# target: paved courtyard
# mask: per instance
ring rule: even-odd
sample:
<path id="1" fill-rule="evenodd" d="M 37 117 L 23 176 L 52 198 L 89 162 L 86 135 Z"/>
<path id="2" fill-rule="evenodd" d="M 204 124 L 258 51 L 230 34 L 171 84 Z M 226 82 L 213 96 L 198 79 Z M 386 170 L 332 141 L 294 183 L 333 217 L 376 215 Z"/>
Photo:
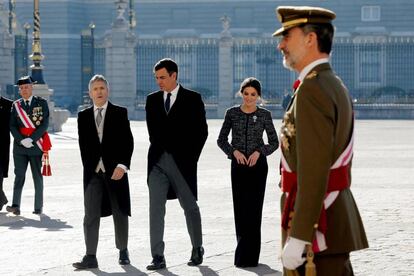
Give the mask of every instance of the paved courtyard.
<path id="1" fill-rule="evenodd" d="M 100 238 L 97 255 L 100 269 L 85 271 L 75 271 L 70 264 L 81 259 L 85 251 L 82 226 L 83 212 L 82 169 L 77 140 L 76 118 L 71 118 L 63 127 L 63 131 L 52 135 L 53 149 L 51 153 L 52 170 L 53 176 L 45 178 L 44 199 L 44 214 L 40 216 L 33 215 L 33 184 L 29 171 L 24 189 L 20 216 L 8 215 L 4 208 L 0 213 L 0 275 L 159 275 L 281 275 L 279 221 L 279 203 L 280 191 L 277 185 L 279 181 L 278 168 L 280 149 L 268 158 L 269 170 L 262 226 L 262 246 L 260 264 L 257 268 L 239 269 L 232 266 L 235 243 L 230 177 L 230 163 L 216 145 L 216 141 L 222 120 L 209 120 L 209 137 L 199 163 L 199 203 L 202 217 L 204 245 L 206 253 L 204 263 L 198 267 L 188 267 L 186 263 L 190 256 L 191 246 L 185 225 L 184 214 L 177 201 L 168 202 L 167 207 L 165 236 L 167 269 L 149 273 L 145 268 L 150 261 L 148 217 L 148 190 L 146 184 L 146 162 L 148 139 L 145 122 L 131 122 L 135 143 L 135 147 L 130 174 L 130 184 L 132 200 L 132 216 L 130 220 L 129 248 L 132 265 L 124 267 L 117 265 L 118 252 L 115 247 L 112 218 L 105 218 L 101 220 Z M 351 257 L 356 275 L 399 275 L 403 276 L 414 275 L 414 121 L 357 121 L 352 189 L 364 221 L 370 245 L 369 249 L 353 253 Z M 6 194 L 11 202 L 13 177 L 13 162 L 10 163 L 10 176 L 4 183 Z M 281 120 L 274 120 L 278 131 Z"/>

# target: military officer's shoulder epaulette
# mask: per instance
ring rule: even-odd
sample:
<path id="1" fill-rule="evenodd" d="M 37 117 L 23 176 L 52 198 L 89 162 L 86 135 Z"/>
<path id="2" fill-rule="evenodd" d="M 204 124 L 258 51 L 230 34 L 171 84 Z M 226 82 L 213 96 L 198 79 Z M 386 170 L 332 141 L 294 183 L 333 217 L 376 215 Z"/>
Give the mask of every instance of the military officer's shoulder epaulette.
<path id="1" fill-rule="evenodd" d="M 310 79 L 314 79 L 318 76 L 318 72 L 314 70 L 310 72 L 305 78 L 305 79 L 312 80 Z"/>
<path id="2" fill-rule="evenodd" d="M 43 101 L 47 102 L 48 101 L 40 96 L 33 96 L 33 98 L 39 101 Z"/>
<path id="3" fill-rule="evenodd" d="M 319 86 L 320 76 L 318 71 L 314 70 L 310 72 L 305 76 L 303 83 L 304 81 L 304 85 L 313 87 L 318 86 Z"/>

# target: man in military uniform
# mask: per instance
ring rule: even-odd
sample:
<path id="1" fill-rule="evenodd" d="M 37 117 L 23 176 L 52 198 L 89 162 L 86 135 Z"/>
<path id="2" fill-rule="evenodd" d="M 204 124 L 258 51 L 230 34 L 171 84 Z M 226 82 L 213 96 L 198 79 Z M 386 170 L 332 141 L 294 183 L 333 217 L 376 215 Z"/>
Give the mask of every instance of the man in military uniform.
<path id="1" fill-rule="evenodd" d="M 15 170 L 15 176 L 12 205 L 7 207 L 7 211 L 20 216 L 20 208 L 21 196 L 28 164 L 30 163 L 35 189 L 34 214 L 41 214 L 43 206 L 43 177 L 41 172 L 42 156 L 50 145 L 47 145 L 48 139 L 47 133 L 49 118 L 49 111 L 47 101 L 40 97 L 32 95 L 33 85 L 33 79 L 27 75 L 18 80 L 19 92 L 22 97 L 14 102 L 12 108 L 10 122 L 10 129 L 14 138 L 13 149 L 13 154 Z"/>
<path id="2" fill-rule="evenodd" d="M 298 79 L 295 83 L 295 92 L 284 116 L 281 132 L 282 156 L 281 164 L 282 182 L 282 239 L 283 245 L 282 262 L 286 272 L 296 269 L 300 275 L 304 275 L 305 259 L 303 253 L 315 254 L 313 259 L 318 276 L 353 275 L 349 252 L 369 247 L 359 212 L 350 189 L 351 180 L 350 176 L 352 155 L 354 122 L 351 98 L 345 86 L 332 70 L 328 60 L 332 45 L 334 29 L 331 22 L 336 16 L 334 12 L 326 9 L 314 7 L 303 7 L 281 6 L 276 11 L 278 18 L 283 26 L 272 35 L 281 37 L 278 48 L 282 53 L 284 66 L 299 73 Z"/>
<path id="3" fill-rule="evenodd" d="M 0 96 L 0 139 L 1 143 L 0 144 L 1 148 L 0 153 L 0 210 L 2 210 L 3 206 L 8 202 L 7 198 L 3 190 L 3 179 L 8 176 L 9 159 L 10 145 L 10 131 L 9 124 L 12 101 L 4 97 Z"/>

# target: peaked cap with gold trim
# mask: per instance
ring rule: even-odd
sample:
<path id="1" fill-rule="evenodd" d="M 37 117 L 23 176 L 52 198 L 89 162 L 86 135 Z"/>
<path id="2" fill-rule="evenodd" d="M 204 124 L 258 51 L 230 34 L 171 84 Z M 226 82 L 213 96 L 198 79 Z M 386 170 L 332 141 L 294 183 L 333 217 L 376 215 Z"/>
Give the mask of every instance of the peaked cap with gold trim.
<path id="1" fill-rule="evenodd" d="M 329 23 L 336 18 L 336 14 L 333 11 L 319 7 L 301 6 L 279 6 L 276 10 L 276 14 L 279 21 L 282 23 L 282 27 L 277 30 L 273 33 L 273 36 L 277 36 L 281 35 L 286 31 L 294 27 L 304 24 L 308 23 L 312 24 L 325 23 Z"/>

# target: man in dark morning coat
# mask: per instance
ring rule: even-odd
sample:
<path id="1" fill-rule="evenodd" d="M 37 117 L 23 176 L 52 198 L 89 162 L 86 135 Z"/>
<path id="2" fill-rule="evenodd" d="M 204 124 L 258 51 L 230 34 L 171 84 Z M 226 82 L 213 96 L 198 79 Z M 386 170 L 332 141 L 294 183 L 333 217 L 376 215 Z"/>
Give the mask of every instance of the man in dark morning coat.
<path id="1" fill-rule="evenodd" d="M 295 92 L 284 116 L 281 132 L 282 158 L 282 203 L 284 207 L 282 215 L 282 239 L 283 243 L 282 262 L 285 268 L 291 270 L 296 269 L 301 275 L 305 275 L 303 252 L 308 253 L 310 265 L 313 253 L 317 276 L 354 275 L 350 259 L 350 252 L 366 248 L 368 244 L 363 224 L 356 204 L 350 188 L 353 147 L 353 130 L 354 126 L 352 102 L 348 90 L 329 65 L 329 57 L 333 42 L 334 28 L 331 22 L 335 17 L 335 13 L 327 9 L 316 7 L 302 7 L 282 6 L 277 8 L 277 15 L 283 26 L 275 32 L 274 36 L 282 35 L 277 48 L 282 52 L 284 66 L 295 71 L 299 74 L 294 86 Z"/>
<path id="2" fill-rule="evenodd" d="M 127 172 L 129 168 L 134 145 L 126 108 L 115 105 L 108 101 L 109 91 L 109 84 L 103 75 L 94 75 L 89 82 L 89 94 L 93 102 L 92 106 L 78 113 L 78 131 L 80 152 L 83 165 L 83 178 L 85 214 L 83 223 L 86 249 L 86 254 L 80 262 L 72 263 L 76 269 L 86 269 L 99 267 L 96 257 L 97 246 L 99 237 L 99 226 L 101 217 L 112 215 L 115 227 L 115 240 L 116 246 L 119 251 L 119 264 L 124 265 L 130 264 L 129 255 L 127 248 L 128 242 L 128 218 L 131 214 L 129 185 Z"/>
<path id="3" fill-rule="evenodd" d="M 32 95 L 34 80 L 29 76 L 23 76 L 16 82 L 19 87 L 19 92 L 22 97 L 14 102 L 12 109 L 10 120 L 10 130 L 14 138 L 13 149 L 14 169 L 15 175 L 12 205 L 6 207 L 7 211 L 16 215 L 20 215 L 20 207 L 22 191 L 25 181 L 26 172 L 29 162 L 31 169 L 35 190 L 34 210 L 33 213 L 41 215 L 43 206 L 43 177 L 41 172 L 43 151 L 39 146 L 38 141 L 44 136 L 47 131 L 49 123 L 49 111 L 47 101 L 40 97 Z M 19 104 L 28 116 L 27 121 L 31 121 L 34 131 L 25 133 L 25 130 L 30 129 L 19 114 L 17 108 Z"/>
<path id="4" fill-rule="evenodd" d="M 177 83 L 178 67 L 172 59 L 161 59 L 154 67 L 155 78 L 161 90 L 148 95 L 146 103 L 146 118 L 150 144 L 148 155 L 148 182 L 150 202 L 150 234 L 151 252 L 153 259 L 151 264 L 147 266 L 147 270 L 155 270 L 165 268 L 166 264 L 164 256 L 164 243 L 163 239 L 164 229 L 165 206 L 167 199 L 178 198 L 185 214 L 187 226 L 193 248 L 188 265 L 193 266 L 201 264 L 203 260 L 203 256 L 201 220 L 197 199 L 197 163 L 208 134 L 204 104 L 199 93 L 186 89 L 181 85 Z"/>
<path id="5" fill-rule="evenodd" d="M 10 150 L 10 128 L 9 124 L 11 111 L 12 101 L 4 97 L 0 96 L 0 138 L 1 144 L 0 142 L 1 147 L 0 152 L 0 210 L 2 210 L 3 206 L 8 202 L 7 198 L 3 190 L 3 179 L 8 177 L 9 160 Z"/>

